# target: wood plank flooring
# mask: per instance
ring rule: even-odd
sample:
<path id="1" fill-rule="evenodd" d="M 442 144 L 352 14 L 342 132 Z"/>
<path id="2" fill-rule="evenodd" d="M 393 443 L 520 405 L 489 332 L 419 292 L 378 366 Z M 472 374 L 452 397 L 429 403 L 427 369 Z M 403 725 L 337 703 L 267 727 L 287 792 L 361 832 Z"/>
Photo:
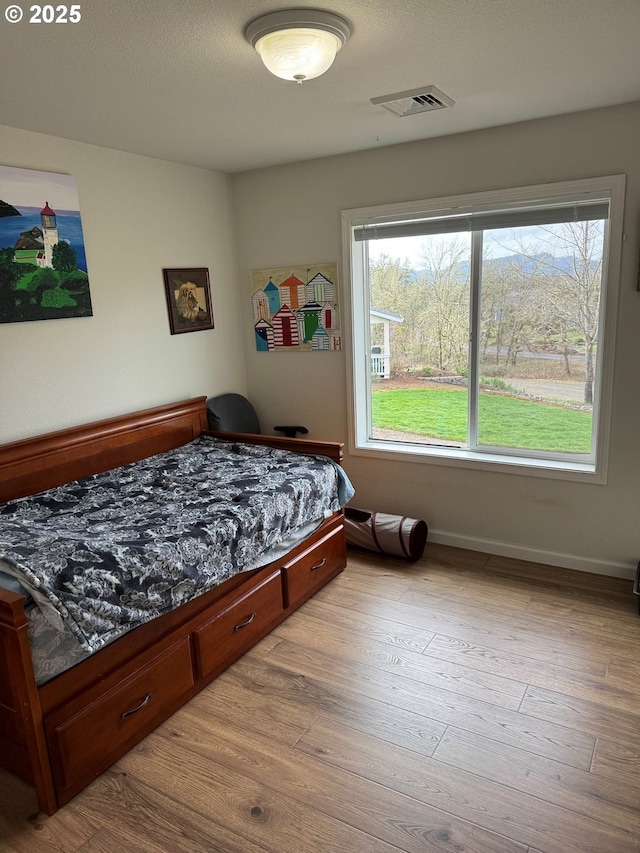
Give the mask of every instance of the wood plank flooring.
<path id="1" fill-rule="evenodd" d="M 403 853 L 633 853 L 640 850 L 640 618 L 630 582 L 428 544 L 424 559 L 414 564 L 351 549 L 346 571 L 52 818 L 39 814 L 32 789 L 0 770 L 0 850 L 7 853 Z"/>

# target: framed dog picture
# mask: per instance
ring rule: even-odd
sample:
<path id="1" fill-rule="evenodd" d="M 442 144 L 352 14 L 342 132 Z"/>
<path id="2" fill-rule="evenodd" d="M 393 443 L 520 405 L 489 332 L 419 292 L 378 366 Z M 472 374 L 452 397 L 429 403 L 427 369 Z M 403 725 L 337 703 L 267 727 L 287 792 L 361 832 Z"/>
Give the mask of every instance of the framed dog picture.
<path id="1" fill-rule="evenodd" d="M 207 268 L 165 268 L 163 271 L 171 335 L 214 328 L 214 323 L 211 302 L 209 272 Z"/>

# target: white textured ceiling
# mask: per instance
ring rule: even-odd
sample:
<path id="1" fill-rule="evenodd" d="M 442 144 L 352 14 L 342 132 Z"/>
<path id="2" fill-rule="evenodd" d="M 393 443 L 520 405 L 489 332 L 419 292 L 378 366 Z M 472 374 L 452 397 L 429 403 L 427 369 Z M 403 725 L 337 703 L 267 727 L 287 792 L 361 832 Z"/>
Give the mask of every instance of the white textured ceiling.
<path id="1" fill-rule="evenodd" d="M 80 0 L 82 22 L 75 24 L 29 24 L 30 2 L 18 0 L 26 15 L 19 24 L 0 20 L 0 121 L 10 126 L 227 172 L 233 172 L 627 102 L 640 99 L 640 0 L 331 0 L 330 4 L 263 0 Z M 347 18 L 353 34 L 326 75 L 298 86 L 269 75 L 242 33 L 252 17 L 288 6 L 321 7 Z M 371 98 L 417 88 L 432 83 L 457 102 L 451 109 L 400 118 L 370 103 Z"/>

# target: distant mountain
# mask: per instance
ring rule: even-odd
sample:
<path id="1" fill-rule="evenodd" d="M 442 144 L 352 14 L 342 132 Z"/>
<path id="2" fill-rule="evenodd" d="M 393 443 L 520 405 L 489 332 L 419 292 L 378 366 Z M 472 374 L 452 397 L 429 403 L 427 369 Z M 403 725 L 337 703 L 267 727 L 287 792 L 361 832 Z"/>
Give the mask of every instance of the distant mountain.
<path id="1" fill-rule="evenodd" d="M 572 271 L 574 264 L 574 259 L 569 256 L 554 257 L 552 254 L 542 252 L 529 257 L 518 254 L 508 256 L 500 257 L 493 259 L 498 266 L 507 266 L 510 264 L 515 264 L 522 267 L 526 274 L 532 274 L 537 268 L 541 267 L 549 271 L 555 270 L 565 273 Z"/>
<path id="2" fill-rule="evenodd" d="M 20 216 L 22 215 L 15 207 L 8 203 L 0 199 L 0 218 L 14 216 Z"/>
<path id="3" fill-rule="evenodd" d="M 522 268 L 525 274 L 530 275 L 540 266 L 550 272 L 570 273 L 574 267 L 574 259 L 570 256 L 555 257 L 548 253 L 539 253 L 529 257 L 518 254 L 493 258 L 489 261 L 500 267 L 506 267 L 512 264 Z M 469 275 L 470 267 L 470 261 L 460 261 L 459 266 L 460 273 L 465 277 Z M 412 271 L 411 279 L 417 279 L 431 271 L 427 268 Z"/>

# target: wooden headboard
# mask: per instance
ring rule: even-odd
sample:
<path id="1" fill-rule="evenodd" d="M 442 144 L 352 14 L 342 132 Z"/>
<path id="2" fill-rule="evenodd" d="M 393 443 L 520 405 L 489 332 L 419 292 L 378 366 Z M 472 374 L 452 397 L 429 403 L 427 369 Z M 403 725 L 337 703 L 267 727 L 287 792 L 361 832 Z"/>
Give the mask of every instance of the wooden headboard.
<path id="1" fill-rule="evenodd" d="M 32 494 L 124 465 L 183 445 L 206 432 L 226 440 L 260 444 L 302 453 L 327 455 L 340 464 L 343 456 L 343 443 L 258 435 L 210 432 L 208 426 L 205 395 L 195 398 L 66 429 L 0 446 L 0 503 Z"/>
<path id="2" fill-rule="evenodd" d="M 5 501 L 31 494 L 123 465 L 181 446 L 195 438 L 207 429 L 206 396 L 191 399 L 87 424 L 0 446 L 0 500 Z"/>

